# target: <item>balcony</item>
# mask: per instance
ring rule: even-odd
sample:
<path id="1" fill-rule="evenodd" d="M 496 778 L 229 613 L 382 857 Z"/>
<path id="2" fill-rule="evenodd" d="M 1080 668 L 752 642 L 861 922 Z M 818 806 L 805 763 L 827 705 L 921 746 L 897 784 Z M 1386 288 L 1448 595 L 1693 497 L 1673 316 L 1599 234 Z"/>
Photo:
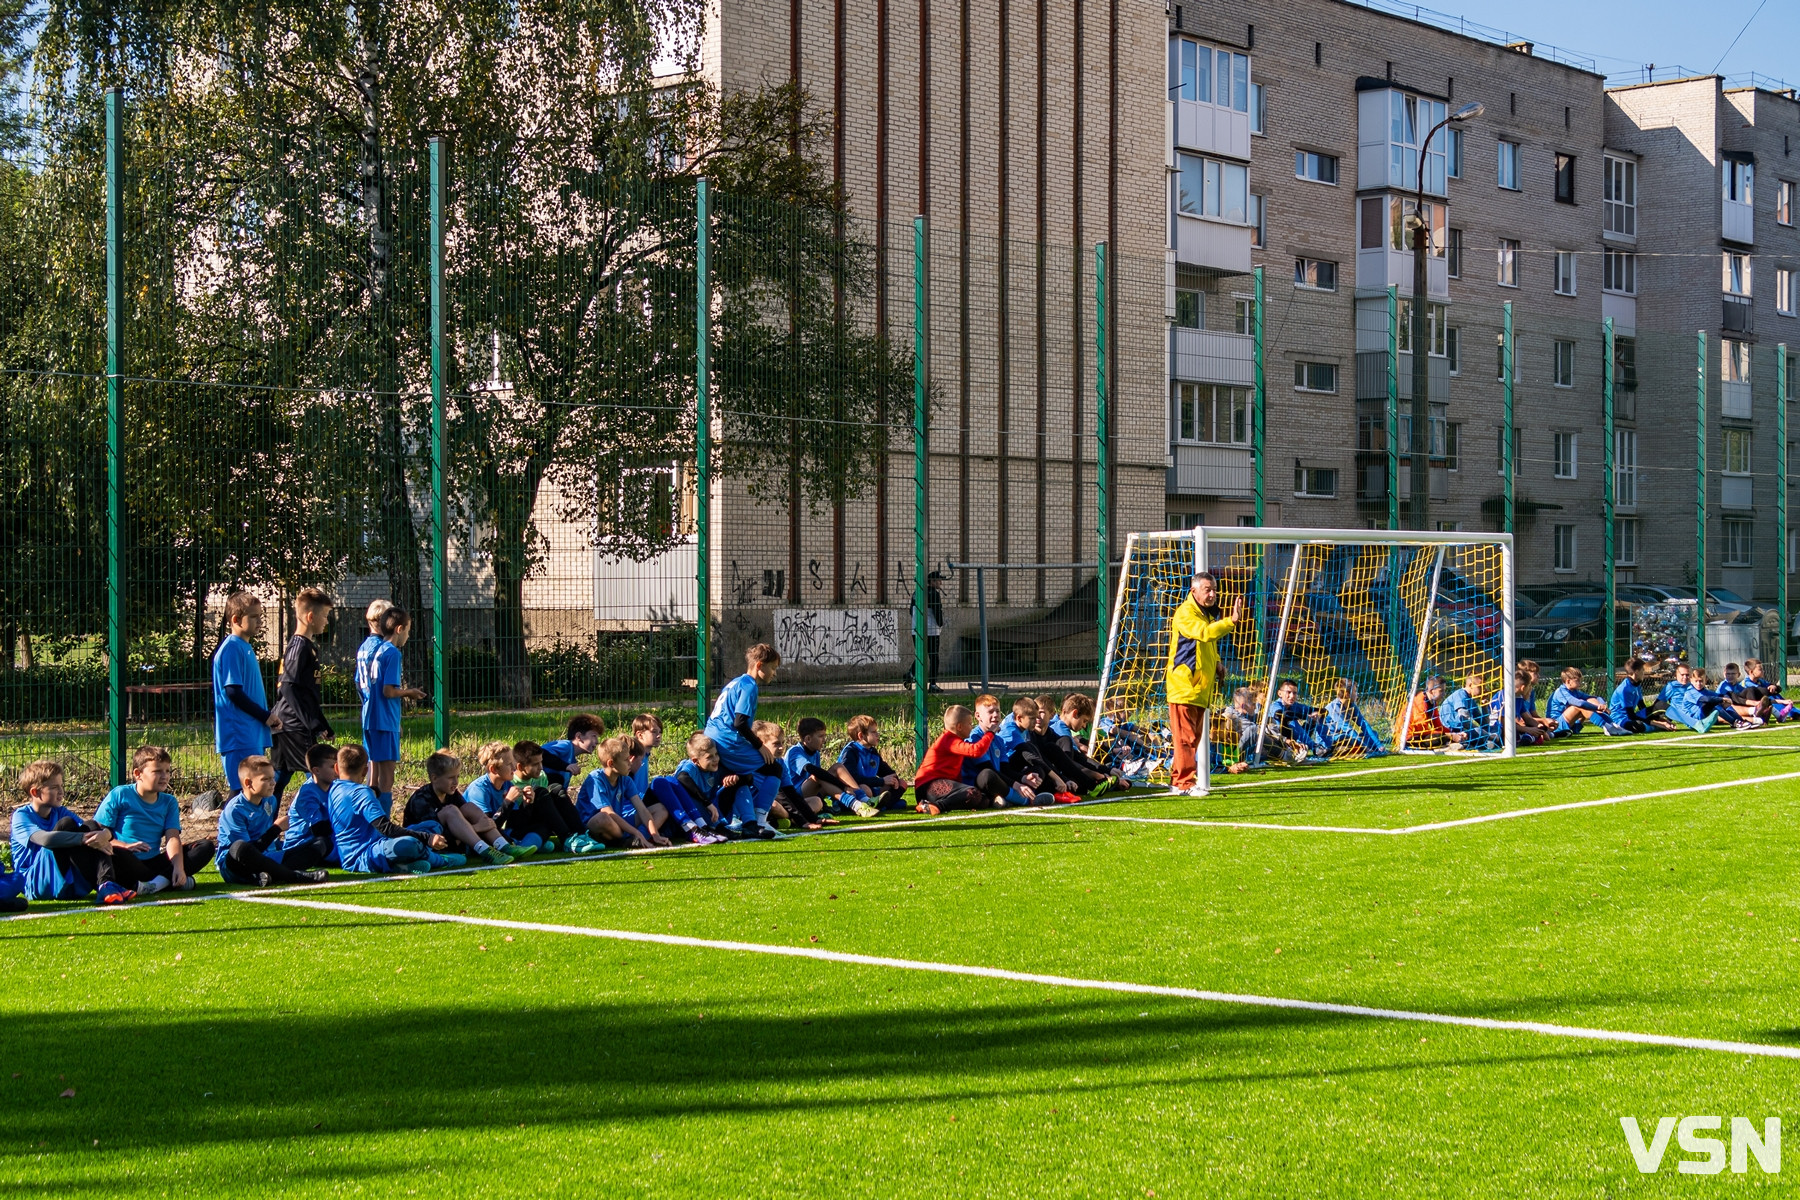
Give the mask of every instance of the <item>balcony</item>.
<path id="1" fill-rule="evenodd" d="M 1251 499 L 1255 493 L 1251 449 L 1245 446 L 1177 443 L 1170 446 L 1173 464 L 1168 468 L 1166 490 L 1169 495 L 1202 495 L 1228 499 Z"/>
<path id="2" fill-rule="evenodd" d="M 1254 339 L 1246 335 L 1176 326 L 1171 328 L 1171 377 L 1178 380 L 1252 386 L 1254 382 Z"/>
<path id="3" fill-rule="evenodd" d="M 1251 269 L 1251 230 L 1248 226 L 1184 214 L 1177 214 L 1175 236 L 1176 259 L 1181 264 L 1232 273 L 1248 273 Z"/>
<path id="4" fill-rule="evenodd" d="M 1637 301 L 1635 296 L 1603 291 L 1602 298 L 1602 317 L 1613 319 L 1616 335 L 1621 336 L 1634 336 L 1636 323 Z"/>
<path id="5" fill-rule="evenodd" d="M 1752 417 L 1751 384 L 1747 381 L 1725 381 L 1720 384 L 1721 406 L 1721 417 L 1747 420 Z"/>
<path id="6" fill-rule="evenodd" d="M 1748 245 L 1754 243 L 1754 208 L 1752 204 L 1725 199 L 1721 201 L 1722 207 L 1722 237 L 1726 240 Z"/>
<path id="7" fill-rule="evenodd" d="M 1176 146 L 1181 149 L 1204 152 L 1247 161 L 1251 158 L 1251 136 L 1249 114 L 1232 109 L 1178 98 L 1173 103 Z"/>
<path id="8" fill-rule="evenodd" d="M 1356 261 L 1356 288 L 1359 294 L 1384 293 L 1389 286 L 1397 286 L 1402 297 L 1411 297 L 1413 285 L 1413 252 L 1409 250 L 1400 251 L 1378 247 L 1358 250 Z M 1429 257 L 1427 264 L 1427 294 L 1429 299 L 1441 302 L 1449 301 L 1447 260 L 1443 257 Z"/>
<path id="9" fill-rule="evenodd" d="M 1728 475 L 1721 478 L 1721 507 L 1728 510 L 1750 510 L 1753 506 L 1753 481 L 1751 477 Z"/>
<path id="10" fill-rule="evenodd" d="M 1722 302 L 1722 329 L 1729 333 L 1754 333 L 1754 309 L 1750 298 L 1746 296 L 1725 295 Z"/>
<path id="11" fill-rule="evenodd" d="M 1356 354 L 1356 398 L 1360 400 L 1384 400 L 1387 395 L 1387 354 L 1366 351 Z M 1442 403 L 1449 401 L 1449 365 L 1447 357 L 1428 356 L 1427 400 L 1431 402 Z M 1412 354 L 1403 353 L 1398 356 L 1398 396 L 1403 403 L 1412 400 Z"/>

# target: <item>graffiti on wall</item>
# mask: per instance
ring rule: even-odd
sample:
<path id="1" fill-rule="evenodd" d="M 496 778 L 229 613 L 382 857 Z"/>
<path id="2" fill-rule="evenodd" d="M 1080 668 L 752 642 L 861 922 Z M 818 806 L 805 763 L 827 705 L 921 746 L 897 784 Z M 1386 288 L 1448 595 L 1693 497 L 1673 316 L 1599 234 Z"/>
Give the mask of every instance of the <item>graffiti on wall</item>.
<path id="1" fill-rule="evenodd" d="M 900 662 L 897 610 L 890 609 L 779 609 L 775 613 L 775 646 L 785 663 L 821 666 L 843 666 L 893 664 Z"/>

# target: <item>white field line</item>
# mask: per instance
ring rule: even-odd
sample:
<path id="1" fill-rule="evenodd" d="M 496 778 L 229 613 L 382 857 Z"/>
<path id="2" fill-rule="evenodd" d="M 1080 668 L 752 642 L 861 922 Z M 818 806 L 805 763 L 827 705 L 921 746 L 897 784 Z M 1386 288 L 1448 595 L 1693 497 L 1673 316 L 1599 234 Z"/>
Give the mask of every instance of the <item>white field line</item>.
<path id="1" fill-rule="evenodd" d="M 1800 1047 L 1598 1029 L 1538 1022 L 1513 1021 L 1357 1005 L 1015 971 L 998 968 L 840 952 L 816 948 L 696 938 L 673 935 L 478 917 L 311 900 L 260 893 L 237 893 L 232 896 L 240 901 L 436 923 L 446 923 L 691 948 L 760 954 L 844 964 L 964 976 L 1064 988 L 1171 997 L 1211 1003 L 1281 1009 L 1499 1031 L 1800 1060 Z"/>
<path id="2" fill-rule="evenodd" d="M 1069 811 L 1069 809 L 1025 808 L 1009 810 L 1034 816 L 1067 819 L 1306 832 L 1346 833 L 1372 835 L 1398 835 L 1419 833 L 1564 811 L 1614 805 L 1628 802 L 1762 784 L 1800 778 L 1800 771 L 1737 779 L 1628 795 L 1501 812 L 1404 827 L 1346 827 L 1127 816 Z"/>

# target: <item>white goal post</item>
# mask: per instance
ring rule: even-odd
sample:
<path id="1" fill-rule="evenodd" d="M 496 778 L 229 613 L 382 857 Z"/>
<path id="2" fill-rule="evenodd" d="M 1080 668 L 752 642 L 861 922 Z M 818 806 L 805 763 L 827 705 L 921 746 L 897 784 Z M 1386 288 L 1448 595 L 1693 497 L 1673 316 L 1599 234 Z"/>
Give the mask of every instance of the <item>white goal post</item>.
<path id="1" fill-rule="evenodd" d="M 1488 728 L 1490 702 L 1500 691 L 1511 697 L 1515 665 L 1514 546 L 1512 535 L 1455 531 L 1218 527 L 1129 534 L 1117 585 L 1089 750 L 1098 757 L 1150 773 L 1167 770 L 1170 746 L 1164 681 L 1170 650 L 1170 620 L 1188 596 L 1194 574 L 1207 570 L 1217 578 L 1224 610 L 1240 595 L 1248 607 L 1244 623 L 1219 642 L 1222 679 L 1220 705 L 1204 721 L 1198 756 L 1199 787 L 1209 788 L 1214 758 L 1256 764 L 1272 748 L 1288 758 L 1358 758 L 1387 753 L 1439 753 L 1469 745 L 1510 757 L 1517 748 L 1512 707 L 1501 701 L 1497 728 Z M 1431 722 L 1408 719 L 1429 678 L 1442 676 L 1449 691 L 1480 675 L 1479 727 L 1449 738 Z M 1278 686 L 1289 679 L 1298 687 L 1301 723 L 1271 724 Z M 1260 692 L 1259 708 L 1234 718 L 1223 714 L 1240 688 Z M 1214 749 L 1215 724 L 1234 733 Z"/>

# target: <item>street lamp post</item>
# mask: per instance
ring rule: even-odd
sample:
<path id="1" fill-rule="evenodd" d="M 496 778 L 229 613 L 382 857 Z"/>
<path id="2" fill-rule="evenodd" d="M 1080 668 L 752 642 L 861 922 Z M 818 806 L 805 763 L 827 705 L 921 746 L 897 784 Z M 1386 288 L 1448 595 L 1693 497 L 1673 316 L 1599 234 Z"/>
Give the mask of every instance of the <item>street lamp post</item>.
<path id="1" fill-rule="evenodd" d="M 1414 265 L 1411 313 L 1412 374 L 1409 515 L 1412 528 L 1428 530 L 1429 462 L 1428 332 L 1427 305 L 1430 229 L 1424 215 L 1425 160 L 1431 139 L 1450 123 L 1471 120 L 1485 112 L 1481 102 L 1471 102 L 1437 123 L 1421 142 L 1415 187 L 1415 210 L 1412 216 Z"/>

